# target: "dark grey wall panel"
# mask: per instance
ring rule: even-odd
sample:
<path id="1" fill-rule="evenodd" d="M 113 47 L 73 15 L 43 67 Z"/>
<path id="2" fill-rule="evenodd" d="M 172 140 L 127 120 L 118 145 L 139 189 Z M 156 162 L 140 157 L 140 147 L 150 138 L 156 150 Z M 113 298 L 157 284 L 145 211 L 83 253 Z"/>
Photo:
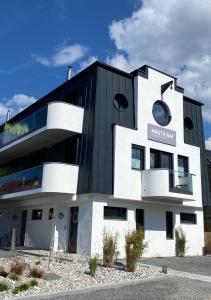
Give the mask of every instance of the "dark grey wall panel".
<path id="1" fill-rule="evenodd" d="M 201 109 L 201 105 L 198 104 L 190 101 L 184 97 L 184 103 L 183 107 L 184 111 L 184 118 L 186 117 L 190 118 L 193 122 L 194 127 L 192 131 L 187 132 L 189 131 L 184 130 L 184 142 L 191 145 L 198 146 L 200 147 L 200 151 L 201 171 L 202 190 L 203 204 L 205 206 L 210 206 L 211 204 L 208 175 L 207 164 L 205 149 L 205 144 L 204 133 L 202 115 Z"/>
<path id="2" fill-rule="evenodd" d="M 104 68 L 98 65 L 97 72 L 97 82 L 96 99 L 95 112 L 94 127 L 93 146 L 92 167 L 89 191 L 95 193 L 113 194 L 113 124 L 116 124 L 130 128 L 134 128 L 134 108 L 133 85 L 133 78 L 129 75 L 127 76 Z M 127 99 L 129 104 L 127 109 L 121 112 L 114 107 L 113 102 L 114 96 L 118 93 L 123 94 Z"/>

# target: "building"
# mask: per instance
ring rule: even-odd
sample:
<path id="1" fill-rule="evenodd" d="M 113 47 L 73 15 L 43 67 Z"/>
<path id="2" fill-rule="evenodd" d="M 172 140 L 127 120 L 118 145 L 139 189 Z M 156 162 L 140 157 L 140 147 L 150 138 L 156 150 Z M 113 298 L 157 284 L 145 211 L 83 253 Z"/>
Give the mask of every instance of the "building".
<path id="1" fill-rule="evenodd" d="M 211 205 L 209 202 L 209 205 L 205 206 L 204 209 L 204 222 L 205 238 L 205 242 L 206 252 L 210 254 L 211 254 Z M 206 150 L 207 164 L 208 169 L 209 187 L 210 193 L 211 191 L 211 152 L 210 150 Z"/>
<path id="2" fill-rule="evenodd" d="M 102 240 L 104 230 L 118 232 L 118 241 L 120 256 L 124 257 L 124 238 L 126 232 L 142 225 L 145 231 L 145 239 L 149 244 L 144 256 L 175 256 L 175 228 L 181 225 L 188 237 L 188 255 L 202 255 L 204 247 L 203 205 L 209 202 L 207 168 L 205 154 L 203 127 L 201 111 L 201 103 L 185 96 L 183 88 L 177 86 L 177 79 L 146 65 L 131 73 L 127 73 L 100 62 L 95 62 L 63 84 L 1 126 L 0 143 L 0 234 L 9 234 L 12 228 L 17 228 L 17 243 L 22 246 L 49 249 L 52 237 L 54 249 L 91 255 L 102 254 Z"/>

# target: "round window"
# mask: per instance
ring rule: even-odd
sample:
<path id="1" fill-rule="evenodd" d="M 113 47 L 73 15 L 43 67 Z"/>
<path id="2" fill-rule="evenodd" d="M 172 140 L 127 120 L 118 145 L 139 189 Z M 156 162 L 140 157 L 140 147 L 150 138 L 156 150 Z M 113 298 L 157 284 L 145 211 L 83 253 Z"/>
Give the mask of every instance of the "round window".
<path id="1" fill-rule="evenodd" d="M 125 96 L 121 94 L 116 94 L 114 98 L 114 102 L 113 100 L 115 108 L 120 111 L 125 111 L 123 110 L 127 109 L 128 105 L 128 102 Z"/>
<path id="2" fill-rule="evenodd" d="M 190 131 L 193 130 L 193 123 L 191 119 L 187 117 L 185 117 L 184 120 L 184 128 L 186 131 Z"/>
<path id="3" fill-rule="evenodd" d="M 164 126 L 168 125 L 170 123 L 171 119 L 170 111 L 168 107 L 165 103 L 165 102 L 159 100 L 154 103 L 152 113 L 153 111 L 153 116 L 155 120 L 159 125 Z"/>

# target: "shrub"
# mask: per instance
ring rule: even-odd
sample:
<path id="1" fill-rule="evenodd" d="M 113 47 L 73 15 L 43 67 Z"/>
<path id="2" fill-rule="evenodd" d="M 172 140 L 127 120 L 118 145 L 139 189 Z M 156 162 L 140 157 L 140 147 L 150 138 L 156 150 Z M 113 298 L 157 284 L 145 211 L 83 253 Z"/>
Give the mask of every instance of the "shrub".
<path id="1" fill-rule="evenodd" d="M 147 245 L 144 241 L 144 232 L 143 228 L 139 228 L 141 229 L 138 229 L 128 233 L 126 236 L 126 244 L 125 248 L 126 252 L 126 267 L 128 272 L 133 272 L 136 270 L 137 264 L 138 259 L 142 256 L 143 252 Z"/>
<path id="2" fill-rule="evenodd" d="M 88 262 L 89 266 L 89 271 L 91 276 L 95 277 L 98 264 L 98 257 L 96 256 L 92 257 L 94 258 L 90 258 Z"/>
<path id="3" fill-rule="evenodd" d="M 15 287 L 12 291 L 13 294 L 19 294 L 17 293 L 25 291 L 35 286 L 38 286 L 38 281 L 33 279 L 34 280 L 31 280 L 28 282 L 23 283 Z"/>
<path id="4" fill-rule="evenodd" d="M 9 287 L 7 283 L 0 282 L 0 292 L 5 291 L 9 289 Z"/>
<path id="5" fill-rule="evenodd" d="M 22 292 L 28 290 L 30 287 L 29 283 L 23 283 L 13 289 L 12 292 L 14 294 L 19 294 L 17 293 Z"/>
<path id="6" fill-rule="evenodd" d="M 44 276 L 44 271 L 38 268 L 33 267 L 30 271 L 29 274 L 30 277 L 37 278 L 43 278 Z"/>
<path id="7" fill-rule="evenodd" d="M 19 277 L 16 273 L 10 273 L 9 278 L 10 276 L 10 279 L 14 281 L 18 281 Z"/>
<path id="8" fill-rule="evenodd" d="M 104 232 L 103 241 L 103 265 L 106 267 L 112 267 L 114 263 L 114 261 L 117 255 L 117 234 L 108 233 Z"/>
<path id="9" fill-rule="evenodd" d="M 22 275 L 26 267 L 26 264 L 22 262 L 16 261 L 14 261 L 11 265 L 11 273 L 13 273 L 17 275 Z"/>
<path id="10" fill-rule="evenodd" d="M 179 227 L 175 230 L 176 242 L 176 247 L 177 255 L 181 256 L 179 257 L 184 257 L 186 252 L 186 246 L 187 242 L 186 235 L 182 228 L 180 227 Z"/>

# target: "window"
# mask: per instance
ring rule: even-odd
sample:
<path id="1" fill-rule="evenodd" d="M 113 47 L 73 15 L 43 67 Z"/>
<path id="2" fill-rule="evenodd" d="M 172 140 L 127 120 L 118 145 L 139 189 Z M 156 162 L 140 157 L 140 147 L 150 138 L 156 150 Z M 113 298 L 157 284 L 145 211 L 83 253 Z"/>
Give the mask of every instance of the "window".
<path id="1" fill-rule="evenodd" d="M 178 158 L 178 170 L 179 176 L 183 176 L 184 177 L 189 172 L 188 161 L 188 157 L 182 156 L 179 155 Z"/>
<path id="2" fill-rule="evenodd" d="M 104 219 L 115 219 L 126 220 L 127 213 L 127 209 L 125 208 L 119 207 L 115 207 L 105 206 L 104 209 Z"/>
<path id="3" fill-rule="evenodd" d="M 126 110 L 128 106 L 128 102 L 126 98 L 123 94 L 116 94 L 113 101 L 115 108 L 120 111 L 120 112 L 125 110 L 125 108 Z"/>
<path id="4" fill-rule="evenodd" d="M 35 209 L 37 210 L 32 210 L 32 220 L 41 220 L 42 218 L 42 209 Z"/>
<path id="5" fill-rule="evenodd" d="M 169 239 L 173 239 L 173 214 L 172 212 L 166 212 L 166 238 Z"/>
<path id="6" fill-rule="evenodd" d="M 190 213 L 180 213 L 180 222 L 186 224 L 196 224 L 196 214 Z"/>
<path id="7" fill-rule="evenodd" d="M 153 109 L 152 110 L 153 116 L 155 120 L 158 124 L 162 126 L 166 126 L 170 123 L 171 119 L 170 111 L 168 107 L 164 101 L 157 100 L 153 105 Z"/>
<path id="8" fill-rule="evenodd" d="M 167 152 L 160 151 L 152 149 L 150 151 L 150 168 L 166 168 L 170 170 L 174 169 L 173 168 L 173 161 L 172 154 Z"/>
<path id="9" fill-rule="evenodd" d="M 52 208 L 50 208 L 48 214 L 48 219 L 51 220 L 54 218 L 54 209 Z"/>
<path id="10" fill-rule="evenodd" d="M 143 170 L 144 168 L 144 148 L 141 147 L 136 145 L 132 145 L 132 169 L 134 169 Z"/>
<path id="11" fill-rule="evenodd" d="M 193 130 L 193 123 L 191 119 L 187 117 L 185 117 L 184 120 L 184 127 L 185 131 L 187 131 L 188 132 Z"/>
<path id="12" fill-rule="evenodd" d="M 136 229 L 138 229 L 142 227 L 144 228 L 144 210 L 142 209 L 136 209 Z"/>

